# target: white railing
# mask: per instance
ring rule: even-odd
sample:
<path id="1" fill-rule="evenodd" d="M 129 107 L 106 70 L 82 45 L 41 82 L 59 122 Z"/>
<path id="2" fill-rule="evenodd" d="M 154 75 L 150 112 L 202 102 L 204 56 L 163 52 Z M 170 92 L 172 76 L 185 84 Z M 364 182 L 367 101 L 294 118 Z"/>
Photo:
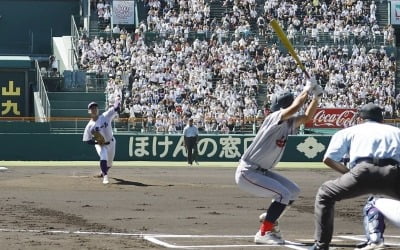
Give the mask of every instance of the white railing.
<path id="1" fill-rule="evenodd" d="M 73 69 L 78 69 L 78 64 L 77 66 L 78 60 L 78 53 L 79 53 L 78 49 L 78 45 L 80 38 L 80 33 L 78 29 L 73 15 L 71 15 L 71 42 L 72 46 L 71 55 L 71 62 Z"/>
<path id="2" fill-rule="evenodd" d="M 51 111 L 50 102 L 47 93 L 42 76 L 38 61 L 35 61 L 36 75 L 37 88 L 43 109 L 43 110 L 45 117 L 44 116 L 45 121 L 50 121 L 50 115 Z"/>

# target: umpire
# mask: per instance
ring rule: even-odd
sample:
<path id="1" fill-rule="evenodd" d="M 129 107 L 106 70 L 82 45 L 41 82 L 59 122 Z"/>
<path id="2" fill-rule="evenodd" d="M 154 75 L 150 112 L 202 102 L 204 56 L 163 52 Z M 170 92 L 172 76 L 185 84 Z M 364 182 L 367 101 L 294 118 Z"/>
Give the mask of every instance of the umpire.
<path id="1" fill-rule="evenodd" d="M 323 162 L 331 168 L 343 174 L 343 175 L 334 180 L 326 181 L 319 189 L 316 195 L 315 202 L 315 243 L 310 249 L 320 249 L 327 250 L 331 241 L 334 227 L 334 210 L 335 202 L 360 196 L 370 194 L 381 194 L 390 196 L 400 200 L 400 172 L 399 168 L 400 154 L 400 129 L 391 125 L 383 124 L 382 108 L 372 103 L 368 103 L 359 110 L 359 117 L 363 119 L 363 123 L 338 131 L 332 137 L 324 157 Z M 347 168 L 340 161 L 347 153 L 350 158 Z M 366 248 L 372 246 L 368 246 L 362 249 L 376 249 L 374 248 Z"/>
<path id="2" fill-rule="evenodd" d="M 195 159 L 197 155 L 197 146 L 199 131 L 198 133 L 198 128 L 194 125 L 193 124 L 193 118 L 188 118 L 188 123 L 183 130 L 184 142 L 185 147 L 187 152 L 187 160 L 190 168 L 192 165 L 194 160 L 197 164 L 197 162 Z"/>

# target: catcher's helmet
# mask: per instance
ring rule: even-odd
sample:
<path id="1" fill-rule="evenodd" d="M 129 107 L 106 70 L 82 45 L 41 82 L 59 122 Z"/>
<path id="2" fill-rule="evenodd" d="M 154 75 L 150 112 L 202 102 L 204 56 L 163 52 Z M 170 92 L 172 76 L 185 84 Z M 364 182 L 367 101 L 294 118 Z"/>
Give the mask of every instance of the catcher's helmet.
<path id="1" fill-rule="evenodd" d="M 359 117 L 366 120 L 370 120 L 378 122 L 382 122 L 383 120 L 383 110 L 377 105 L 373 103 L 368 103 L 361 107 L 361 108 L 359 111 Z"/>
<path id="2" fill-rule="evenodd" d="M 89 109 L 93 106 L 97 106 L 98 108 L 98 104 L 95 102 L 90 102 L 88 105 L 88 109 Z"/>
<path id="3" fill-rule="evenodd" d="M 271 106 L 270 108 L 272 112 L 278 111 L 279 110 L 282 108 L 286 108 L 290 106 L 294 100 L 294 97 L 292 93 L 285 91 L 287 92 L 281 92 L 273 95 L 271 99 Z"/>

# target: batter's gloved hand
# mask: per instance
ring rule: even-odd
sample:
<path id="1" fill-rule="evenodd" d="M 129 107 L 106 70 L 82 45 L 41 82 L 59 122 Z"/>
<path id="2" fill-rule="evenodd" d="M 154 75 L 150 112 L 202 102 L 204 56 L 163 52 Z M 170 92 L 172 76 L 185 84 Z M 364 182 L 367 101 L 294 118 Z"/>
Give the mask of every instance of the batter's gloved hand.
<path id="1" fill-rule="evenodd" d="M 310 93 L 312 93 L 312 91 L 318 84 L 317 79 L 316 81 L 315 75 L 311 75 L 309 79 L 306 80 L 306 85 L 304 89 L 304 90 Z"/>
<path id="2" fill-rule="evenodd" d="M 323 95 L 324 91 L 322 87 L 320 85 L 316 85 L 312 90 L 312 93 L 314 98 L 319 100 Z"/>

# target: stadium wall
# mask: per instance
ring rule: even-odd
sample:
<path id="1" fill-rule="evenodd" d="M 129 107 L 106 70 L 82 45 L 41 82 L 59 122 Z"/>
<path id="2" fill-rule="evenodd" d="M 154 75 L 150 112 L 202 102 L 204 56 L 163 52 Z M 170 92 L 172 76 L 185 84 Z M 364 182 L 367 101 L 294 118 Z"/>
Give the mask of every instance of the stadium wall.
<path id="1" fill-rule="evenodd" d="M 2 132 L 0 136 L 3 146 L 0 152 L 0 159 L 7 161 L 96 161 L 99 159 L 95 151 L 94 146 L 83 143 L 81 134 L 65 134 L 43 133 L 47 128 L 44 124 L 38 124 L 34 131 L 28 123 L 25 127 L 21 122 L 20 133 L 15 133 L 15 123 L 11 123 L 7 129 L 6 122 L 2 124 Z M 186 161 L 186 154 L 182 135 L 128 134 L 119 134 L 115 136 L 117 143 L 115 161 Z M 198 161 L 218 161 L 222 162 L 231 161 L 238 161 L 245 150 L 249 146 L 253 139 L 254 135 L 203 135 L 200 135 L 198 147 L 199 151 Z M 320 162 L 330 140 L 330 136 L 301 135 L 289 137 L 282 161 L 287 162 Z M 23 133 L 24 129 L 28 129 L 29 133 Z"/>
<path id="2" fill-rule="evenodd" d="M 70 35 L 71 31 L 71 15 L 79 16 L 80 4 L 80 0 L 2 0 L 0 11 L 0 31 L 3 31 L 0 35 L 0 54 L 11 55 L 46 55 L 51 54 L 51 45 L 52 37 L 57 36 Z"/>
<path id="3" fill-rule="evenodd" d="M 1 99 L 1 112 L 0 117 L 25 117 L 34 115 L 33 98 L 33 91 L 36 79 L 36 73 L 34 70 L 34 62 L 28 56 L 0 56 L 0 83 L 1 91 L 0 95 Z"/>

